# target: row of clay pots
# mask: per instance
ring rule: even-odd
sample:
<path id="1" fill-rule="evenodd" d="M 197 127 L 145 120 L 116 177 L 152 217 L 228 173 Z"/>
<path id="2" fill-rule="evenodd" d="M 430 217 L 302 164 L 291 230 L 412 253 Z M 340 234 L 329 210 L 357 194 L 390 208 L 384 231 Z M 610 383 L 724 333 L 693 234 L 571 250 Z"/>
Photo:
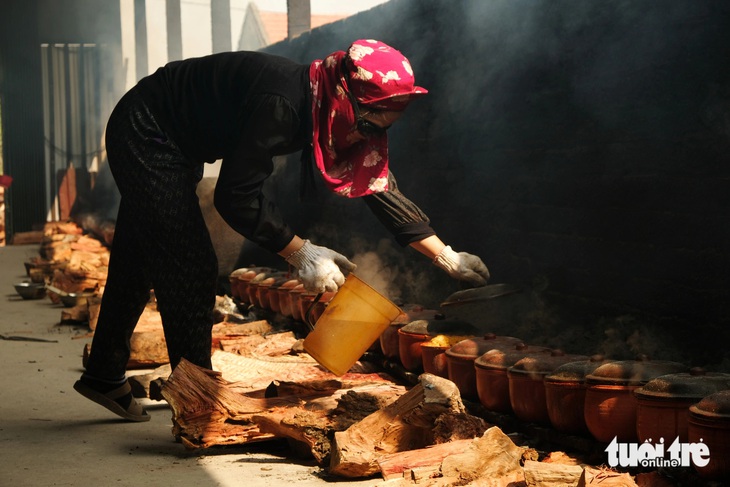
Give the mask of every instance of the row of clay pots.
<path id="1" fill-rule="evenodd" d="M 694 466 L 703 477 L 714 479 L 727 478 L 730 474 L 730 374 L 708 373 L 701 369 L 688 370 L 686 366 L 675 362 L 639 360 L 607 362 L 584 376 L 584 416 L 586 428 L 598 441 L 609 442 L 615 437 L 621 442 L 649 442 L 658 443 L 664 438 L 666 449 L 676 438 L 682 443 L 705 443 L 711 452 L 709 463 L 705 466 Z"/>
<path id="2" fill-rule="evenodd" d="M 288 273 L 267 267 L 249 267 L 235 270 L 229 276 L 232 297 L 244 306 L 248 305 L 274 312 L 299 321 L 306 321 L 309 312 L 309 319 L 312 324 L 316 322 L 335 293 L 331 292 L 326 292 L 321 295 L 319 300 L 315 303 L 316 293 L 307 292 L 299 281 Z"/>
<path id="3" fill-rule="evenodd" d="M 528 346 L 517 338 L 488 334 L 479 338 L 470 324 L 446 320 L 435 312 L 420 310 L 420 319 L 405 323 L 394 323 L 390 334 L 381 336 L 381 347 L 386 357 L 399 360 L 405 369 L 411 372 L 429 372 L 454 381 L 464 399 L 477 400 L 488 410 L 512 414 L 524 421 L 547 425 L 567 434 L 591 434 L 597 441 L 608 443 L 615 437 L 621 442 L 668 441 L 667 447 L 677 437 L 681 443 L 703 441 L 712 452 L 708 466 L 695 468 L 702 476 L 715 479 L 730 475 L 730 374 L 708 373 L 696 369 L 689 371 L 683 363 L 649 360 L 644 357 L 625 361 L 609 361 L 600 356 L 573 355 L 543 347 Z M 397 356 L 393 341 L 394 334 L 398 337 Z"/>

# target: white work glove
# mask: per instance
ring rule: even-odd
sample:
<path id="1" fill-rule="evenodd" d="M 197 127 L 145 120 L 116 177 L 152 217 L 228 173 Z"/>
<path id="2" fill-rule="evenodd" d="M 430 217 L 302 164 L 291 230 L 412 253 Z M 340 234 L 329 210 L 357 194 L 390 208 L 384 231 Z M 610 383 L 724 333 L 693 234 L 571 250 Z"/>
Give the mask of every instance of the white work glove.
<path id="1" fill-rule="evenodd" d="M 307 291 L 320 293 L 327 291 L 335 292 L 345 281 L 345 275 L 354 270 L 357 266 L 344 256 L 328 248 L 312 244 L 309 240 L 304 240 L 304 245 L 298 250 L 287 257 L 286 261 L 298 270 L 298 276 Z"/>
<path id="2" fill-rule="evenodd" d="M 481 286 L 485 285 L 490 277 L 490 274 L 488 269 L 479 257 L 465 252 L 454 252 L 450 246 L 446 246 L 433 260 L 434 265 L 440 268 L 453 278 L 460 280 L 465 281 L 474 286 Z"/>

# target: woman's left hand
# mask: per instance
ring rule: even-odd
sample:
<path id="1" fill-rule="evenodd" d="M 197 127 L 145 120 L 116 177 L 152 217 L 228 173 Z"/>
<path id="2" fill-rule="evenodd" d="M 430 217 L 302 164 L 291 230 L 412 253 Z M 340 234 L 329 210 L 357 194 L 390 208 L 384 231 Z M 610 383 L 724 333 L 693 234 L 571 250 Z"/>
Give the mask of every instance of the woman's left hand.
<path id="1" fill-rule="evenodd" d="M 489 270 L 479 257 L 465 252 L 454 252 L 450 246 L 446 246 L 436 257 L 433 261 L 434 265 L 440 268 L 453 278 L 467 282 L 474 286 L 482 286 L 486 284 L 490 277 Z"/>

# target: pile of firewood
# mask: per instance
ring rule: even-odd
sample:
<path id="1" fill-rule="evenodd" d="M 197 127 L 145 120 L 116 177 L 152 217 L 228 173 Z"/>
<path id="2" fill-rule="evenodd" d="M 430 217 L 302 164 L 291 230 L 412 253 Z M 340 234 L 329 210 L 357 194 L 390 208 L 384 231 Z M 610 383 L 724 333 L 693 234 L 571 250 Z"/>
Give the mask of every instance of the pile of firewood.
<path id="1" fill-rule="evenodd" d="M 90 292 L 103 292 L 103 288 L 106 282 L 110 254 L 109 249 L 96 238 L 83 234 L 83 229 L 74 223 L 55 222 L 46 224 L 40 250 L 40 256 L 46 262 L 57 265 L 50 277 L 49 284 L 65 292 L 71 293 Z"/>
<path id="2" fill-rule="evenodd" d="M 304 354 L 294 354 L 291 349 L 286 355 L 261 353 L 261 345 L 272 338 L 265 338 L 263 342 L 247 348 L 242 355 L 218 351 L 213 354 L 214 374 L 183 360 L 162 384 L 161 393 L 172 409 L 173 433 L 189 449 L 286 439 L 297 454 L 313 458 L 330 476 L 354 479 L 381 476 L 388 486 L 426 485 L 431 486 L 526 486 L 599 485 L 605 486 L 658 485 L 635 481 L 630 475 L 589 465 L 578 457 L 559 452 L 545 454 L 525 444 L 518 435 L 507 434 L 500 428 L 469 412 L 454 382 L 431 374 L 422 374 L 415 385 L 400 385 L 392 377 L 360 362 L 346 375 L 337 377 L 324 370 Z"/>
<path id="3" fill-rule="evenodd" d="M 76 305 L 63 309 L 60 321 L 89 322 L 92 331 L 95 326 L 95 318 L 98 314 L 98 306 L 107 279 L 110 251 L 107 245 L 94 236 L 85 233 L 81 227 L 73 222 L 50 222 L 45 224 L 39 236 L 40 245 L 38 254 L 25 263 L 27 273 L 33 282 L 45 283 L 48 288 L 48 297 L 55 304 L 61 304 L 64 294 L 83 294 L 85 298 Z"/>

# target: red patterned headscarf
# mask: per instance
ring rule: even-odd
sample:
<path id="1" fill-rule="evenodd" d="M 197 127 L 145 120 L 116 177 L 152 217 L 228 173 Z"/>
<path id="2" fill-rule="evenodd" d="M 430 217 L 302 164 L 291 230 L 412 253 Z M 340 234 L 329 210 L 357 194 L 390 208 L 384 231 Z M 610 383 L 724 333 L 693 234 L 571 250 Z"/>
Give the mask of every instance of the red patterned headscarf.
<path id="1" fill-rule="evenodd" d="M 338 50 L 322 60 L 316 60 L 310 66 L 310 83 L 312 91 L 313 149 L 315 162 L 328 188 L 338 195 L 353 198 L 387 190 L 388 158 L 387 133 L 369 135 L 363 141 L 354 130 L 356 118 L 347 92 L 351 93 L 360 105 L 377 110 L 402 111 L 410 100 L 428 93 L 425 89 L 415 86 L 413 72 L 407 59 L 397 50 L 377 40 L 358 40 L 351 45 L 347 53 Z"/>

